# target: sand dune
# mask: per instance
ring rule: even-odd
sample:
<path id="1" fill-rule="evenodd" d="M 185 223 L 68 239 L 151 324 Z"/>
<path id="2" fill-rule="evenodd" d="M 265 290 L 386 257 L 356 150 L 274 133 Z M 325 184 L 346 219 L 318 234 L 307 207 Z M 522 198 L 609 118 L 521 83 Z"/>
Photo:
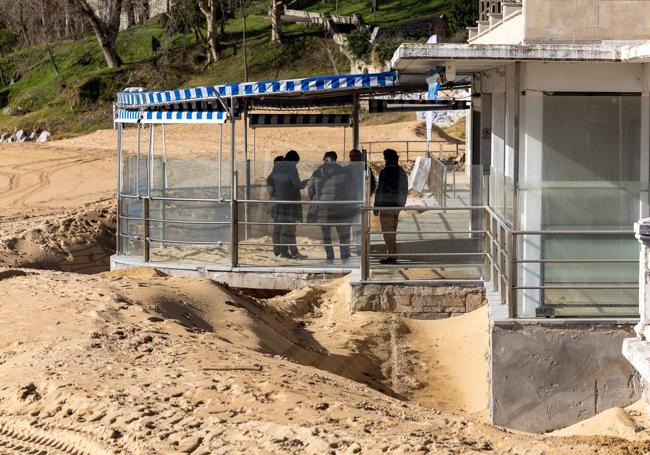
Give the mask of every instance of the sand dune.
<path id="1" fill-rule="evenodd" d="M 374 336 L 393 324 L 368 315 L 367 334 L 337 328 L 336 311 L 344 309 L 327 298 L 337 299 L 345 293 L 344 286 L 333 286 L 311 291 L 326 299 L 305 311 L 292 295 L 283 306 L 275 305 L 278 299 L 256 300 L 206 281 L 163 277 L 129 278 L 122 273 L 87 276 L 67 273 L 13 269 L 0 272 L 0 376 L 3 380 L 0 392 L 0 444 L 18 444 L 19 437 L 37 447 L 44 439 L 84 454 L 121 453 L 381 453 L 480 453 L 639 453 L 643 446 L 621 440 L 556 438 L 513 434 L 462 416 L 395 399 L 362 384 L 329 372 L 336 365 L 347 365 L 349 374 L 366 369 L 368 380 L 396 387 L 392 379 L 407 370 L 384 370 L 384 356 L 373 360 L 368 353 L 381 351 Z M 362 356 L 377 367 L 374 372 L 355 364 Z M 387 357 L 392 368 L 400 359 Z M 369 351 L 358 349 L 368 343 Z M 438 321 L 430 321 L 432 331 Z M 344 340 L 345 333 L 356 335 Z"/>

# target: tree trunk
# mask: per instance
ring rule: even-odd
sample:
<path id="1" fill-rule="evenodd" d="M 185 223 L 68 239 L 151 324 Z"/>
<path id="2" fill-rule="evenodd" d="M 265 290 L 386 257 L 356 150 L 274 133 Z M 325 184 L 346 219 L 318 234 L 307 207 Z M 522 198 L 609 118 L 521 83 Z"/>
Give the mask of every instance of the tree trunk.
<path id="1" fill-rule="evenodd" d="M 214 62 L 218 60 L 220 47 L 219 38 L 216 28 L 220 13 L 222 12 L 218 4 L 218 0 L 199 0 L 199 7 L 206 18 L 207 26 L 208 62 Z"/>
<path id="2" fill-rule="evenodd" d="M 127 28 L 129 28 L 135 25 L 136 24 L 134 0 L 125 0 L 125 4 L 127 20 Z"/>
<path id="3" fill-rule="evenodd" d="M 244 82 L 248 82 L 248 67 L 247 54 L 246 37 L 247 27 L 246 20 L 245 7 L 244 0 L 240 0 L 241 13 L 242 17 L 243 28 L 242 41 L 243 56 L 244 62 Z"/>
<path id="4" fill-rule="evenodd" d="M 283 4 L 282 0 L 272 0 L 272 9 L 271 13 L 272 29 L 272 35 L 271 39 L 272 43 L 282 44 L 282 22 L 281 18 L 283 11 Z"/>
<path id="5" fill-rule="evenodd" d="M 76 5 L 83 16 L 89 21 L 101 48 L 104 57 L 109 68 L 115 68 L 121 66 L 122 61 L 117 51 L 117 39 L 119 31 L 123 2 L 123 0 L 112 0 L 108 17 L 108 22 L 103 21 L 95 12 L 85 0 L 71 0 L 72 4 Z"/>

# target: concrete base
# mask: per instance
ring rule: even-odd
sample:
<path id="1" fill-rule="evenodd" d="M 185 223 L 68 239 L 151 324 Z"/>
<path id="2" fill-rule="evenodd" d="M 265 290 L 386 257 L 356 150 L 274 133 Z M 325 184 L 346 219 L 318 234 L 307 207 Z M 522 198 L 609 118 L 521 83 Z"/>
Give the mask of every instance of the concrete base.
<path id="1" fill-rule="evenodd" d="M 623 343 L 622 351 L 624 356 L 632 365 L 637 371 L 641 377 L 643 389 L 643 397 L 646 402 L 650 404 L 650 391 L 648 388 L 648 384 L 650 384 L 650 342 L 636 338 L 626 338 Z"/>
<path id="2" fill-rule="evenodd" d="M 329 269 L 307 268 L 242 267 L 231 269 L 220 269 L 209 266 L 150 262 L 146 263 L 137 258 L 113 255 L 110 261 L 110 270 L 117 270 L 136 267 L 150 267 L 155 268 L 170 276 L 183 277 L 206 277 L 218 282 L 224 283 L 232 287 L 256 289 L 290 290 L 312 285 L 322 284 L 333 279 L 338 278 L 350 273 L 350 270 L 333 268 Z"/>
<path id="3" fill-rule="evenodd" d="M 535 432 L 546 432 L 570 425 L 612 407 L 622 407 L 632 404 L 641 397 L 641 389 L 638 374 L 620 353 L 624 339 L 634 335 L 633 324 L 621 324 L 614 321 L 558 321 L 528 322 L 500 321 L 493 324 L 491 335 L 491 385 L 490 410 L 493 423 L 519 430 Z"/>
<path id="4" fill-rule="evenodd" d="M 459 315 L 475 310 L 486 303 L 483 286 L 478 285 L 456 286 L 428 284 L 362 284 L 352 281 L 351 286 L 351 300 L 350 305 L 351 311 L 375 311 L 399 313 L 407 317 L 422 319 L 441 319 Z"/>

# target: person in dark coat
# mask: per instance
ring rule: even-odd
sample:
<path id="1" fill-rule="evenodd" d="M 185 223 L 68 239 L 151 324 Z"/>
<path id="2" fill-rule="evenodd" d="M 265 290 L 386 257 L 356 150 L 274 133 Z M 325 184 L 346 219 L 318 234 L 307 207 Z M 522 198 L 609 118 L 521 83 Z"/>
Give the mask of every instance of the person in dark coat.
<path id="1" fill-rule="evenodd" d="M 277 199 L 275 188 L 278 172 L 280 172 L 281 164 L 284 160 L 284 156 L 277 156 L 274 160 L 273 170 L 267 178 L 267 189 L 269 197 L 272 200 Z M 284 256 L 289 256 L 289 252 L 288 247 L 279 245 L 282 243 L 282 226 L 276 225 L 273 226 L 273 233 L 272 237 L 273 245 L 273 251 L 275 256 L 286 255 Z M 278 216 L 279 204 L 271 204 L 269 212 L 271 217 L 274 222 L 278 222 Z"/>
<path id="2" fill-rule="evenodd" d="M 337 157 L 336 152 L 331 151 L 324 154 L 323 164 L 316 169 L 309 180 L 308 189 L 309 199 L 313 201 L 325 201 L 330 202 L 347 200 L 347 171 L 336 163 Z M 350 204 L 315 204 L 310 206 L 307 222 L 318 223 L 348 223 L 353 209 Z M 350 225 L 334 225 L 339 238 L 341 259 L 345 262 L 350 258 Z M 326 262 L 332 264 L 335 257 L 332 245 L 331 225 L 321 225 L 322 236 L 326 255 Z"/>
<path id="3" fill-rule="evenodd" d="M 297 168 L 297 162 L 301 159 L 296 151 L 289 150 L 282 161 L 278 161 L 269 177 L 272 182 L 274 199 L 280 201 L 301 201 L 300 191 L 307 185 L 307 180 L 301 182 Z M 300 254 L 296 245 L 296 224 L 282 224 L 274 226 L 274 243 L 285 245 L 276 250 L 276 257 L 296 259 L 303 259 L 308 256 Z M 275 205 L 273 220 L 277 223 L 303 223 L 302 204 L 279 203 Z"/>
<path id="4" fill-rule="evenodd" d="M 375 207 L 405 207 L 408 193 L 408 176 L 404 170 L 399 166 L 397 152 L 392 149 L 386 149 L 383 153 L 385 162 L 385 166 L 379 175 L 375 198 Z M 374 211 L 375 215 L 379 214 L 381 228 L 383 232 L 389 232 L 383 234 L 386 246 L 388 256 L 379 262 L 383 264 L 395 264 L 397 261 L 394 256 L 397 252 L 396 234 L 399 218 L 399 210 L 383 211 Z"/>

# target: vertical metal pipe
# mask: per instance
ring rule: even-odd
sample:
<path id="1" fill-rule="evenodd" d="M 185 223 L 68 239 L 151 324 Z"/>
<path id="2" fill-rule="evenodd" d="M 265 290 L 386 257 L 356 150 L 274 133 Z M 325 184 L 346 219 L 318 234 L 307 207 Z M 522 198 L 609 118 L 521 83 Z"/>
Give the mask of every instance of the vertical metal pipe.
<path id="1" fill-rule="evenodd" d="M 512 231 L 518 231 L 520 224 L 520 217 L 518 211 L 519 203 L 518 199 L 519 195 L 519 180 L 520 146 L 520 132 L 521 88 L 521 62 L 515 62 L 515 78 L 514 129 L 514 137 L 513 150 L 514 154 L 513 161 L 513 193 L 512 200 L 513 200 Z M 509 260 L 512 266 L 509 270 L 510 274 L 509 280 L 511 287 L 516 286 L 517 276 L 517 246 L 516 237 L 513 242 L 513 247 L 509 252 Z M 509 304 L 510 317 L 516 317 L 517 299 L 517 291 L 513 290 Z"/>
<path id="2" fill-rule="evenodd" d="M 245 185 L 244 192 L 244 197 L 247 201 L 251 199 L 251 186 L 250 165 L 250 161 L 248 158 L 248 104 L 245 100 L 244 105 L 244 109 L 242 117 L 243 123 L 243 153 L 244 175 L 244 181 Z M 244 222 L 247 223 L 249 219 L 249 204 L 244 202 Z M 250 228 L 249 224 L 245 224 L 244 233 L 244 239 L 248 240 Z"/>
<path id="3" fill-rule="evenodd" d="M 509 318 L 514 318 L 516 314 L 517 291 L 516 288 L 518 279 L 517 276 L 517 265 L 516 261 L 517 253 L 517 236 L 511 232 L 508 232 L 508 255 L 509 261 L 507 273 L 508 273 L 506 280 L 507 282 L 507 287 L 506 291 L 508 295 L 507 297 L 508 311 Z"/>
<path id="4" fill-rule="evenodd" d="M 222 160 L 223 138 L 223 125 L 221 124 L 219 125 L 220 129 L 219 150 L 218 159 L 218 197 L 221 198 L 222 182 Z"/>
<path id="5" fill-rule="evenodd" d="M 360 119 L 359 118 L 359 106 L 358 95 L 356 91 L 353 94 L 353 101 L 352 124 L 353 132 L 352 130 L 353 138 L 352 137 L 353 144 L 353 148 L 360 149 L 360 144 L 359 123 Z"/>
<path id="6" fill-rule="evenodd" d="M 144 262 L 149 262 L 150 258 L 150 242 L 149 244 L 150 232 L 149 227 L 150 209 L 149 204 L 150 200 L 147 196 L 142 199 L 143 203 L 143 250 Z"/>
<path id="7" fill-rule="evenodd" d="M 344 126 L 343 133 L 343 158 L 345 161 L 346 154 L 347 145 L 346 147 L 347 132 L 347 128 L 348 127 Z"/>
<path id="8" fill-rule="evenodd" d="M 361 214 L 361 256 L 360 260 L 361 268 L 361 280 L 366 282 L 369 278 L 369 270 L 370 266 L 369 261 L 369 215 L 369 211 L 362 209 Z"/>
<path id="9" fill-rule="evenodd" d="M 231 95 L 230 102 L 231 139 L 231 187 L 230 191 L 231 213 L 231 267 L 234 268 L 238 266 L 238 216 L 237 193 L 237 173 L 236 162 L 237 158 L 235 141 L 236 137 L 235 120 L 234 99 Z"/>
<path id="10" fill-rule="evenodd" d="M 253 128 L 253 156 L 252 169 L 253 181 L 255 181 L 256 169 L 256 128 Z"/>
<path id="11" fill-rule="evenodd" d="M 163 154 L 162 168 L 163 180 L 163 190 L 167 190 L 168 186 L 167 163 L 167 156 L 166 139 L 165 124 L 162 124 L 162 132 Z"/>
<path id="12" fill-rule="evenodd" d="M 117 201 L 116 232 L 116 254 L 122 254 L 121 242 L 120 238 L 121 230 L 120 216 L 121 212 L 121 200 L 120 193 L 121 195 L 122 169 L 122 151 L 123 143 L 122 145 L 123 124 L 118 122 L 117 127 L 117 183 L 116 187 L 117 197 Z"/>
<path id="13" fill-rule="evenodd" d="M 141 140 L 141 129 L 142 125 L 139 123 L 137 123 L 137 135 L 136 158 L 136 170 L 136 175 L 135 181 L 136 191 L 135 195 L 140 196 L 140 187 L 139 183 L 140 169 L 140 162 Z"/>
<path id="14" fill-rule="evenodd" d="M 148 168 L 149 172 L 148 181 L 148 195 L 152 194 L 151 193 L 151 189 L 153 188 L 154 184 L 155 171 L 154 166 L 154 156 L 155 150 L 154 152 L 155 134 L 155 128 L 154 124 L 151 124 L 150 127 L 149 156 L 148 159 Z"/>
<path id="15" fill-rule="evenodd" d="M 161 124 L 162 134 L 162 144 L 163 148 L 162 155 L 162 193 L 163 199 L 167 197 L 168 180 L 167 171 L 167 157 L 166 140 L 165 123 Z M 162 218 L 162 238 L 164 241 L 167 237 L 166 209 L 167 203 L 164 199 L 160 201 L 161 206 Z M 160 246 L 164 247 L 164 243 Z"/>

